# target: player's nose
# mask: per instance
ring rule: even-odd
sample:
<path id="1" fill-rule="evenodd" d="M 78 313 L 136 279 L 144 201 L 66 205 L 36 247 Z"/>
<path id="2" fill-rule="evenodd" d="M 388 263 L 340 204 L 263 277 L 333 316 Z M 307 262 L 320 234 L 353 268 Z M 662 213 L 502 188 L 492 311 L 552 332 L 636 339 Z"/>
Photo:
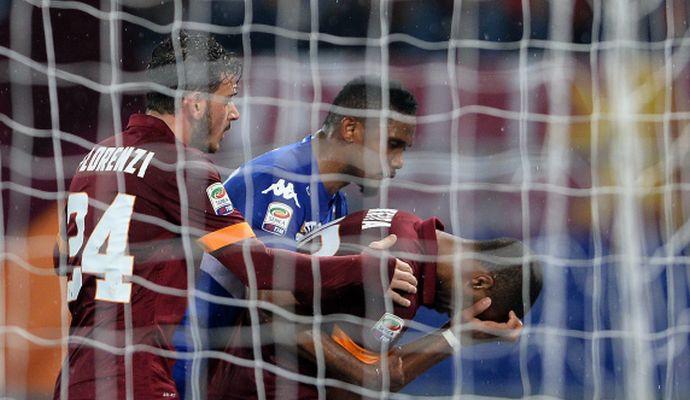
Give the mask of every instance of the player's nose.
<path id="1" fill-rule="evenodd" d="M 404 163 L 404 157 L 402 152 L 394 152 L 390 160 L 390 167 L 393 171 L 394 172 L 397 170 L 402 168 Z"/>
<path id="2" fill-rule="evenodd" d="M 229 109 L 228 116 L 228 122 L 237 120 L 241 117 L 239 111 L 234 103 L 229 103 L 231 104 L 228 104 Z"/>

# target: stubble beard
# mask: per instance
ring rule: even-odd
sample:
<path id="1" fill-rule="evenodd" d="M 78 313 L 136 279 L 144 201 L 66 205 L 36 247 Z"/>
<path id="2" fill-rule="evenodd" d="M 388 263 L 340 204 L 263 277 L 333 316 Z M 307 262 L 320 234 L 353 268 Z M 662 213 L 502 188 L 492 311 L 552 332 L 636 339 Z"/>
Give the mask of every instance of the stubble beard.
<path id="1" fill-rule="evenodd" d="M 207 109 L 204 117 L 194 123 L 193 130 L 190 141 L 190 146 L 206 153 L 215 153 L 219 148 L 218 144 L 212 145 L 210 140 L 212 132 L 210 131 L 211 125 L 211 118 L 209 110 Z"/>

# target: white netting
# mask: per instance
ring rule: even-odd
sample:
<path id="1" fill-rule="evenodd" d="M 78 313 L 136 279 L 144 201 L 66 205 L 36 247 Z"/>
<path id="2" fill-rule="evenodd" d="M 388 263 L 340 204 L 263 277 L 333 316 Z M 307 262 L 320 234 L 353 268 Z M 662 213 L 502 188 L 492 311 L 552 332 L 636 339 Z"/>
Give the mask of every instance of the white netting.
<path id="1" fill-rule="evenodd" d="M 262 368 L 292 381 L 317 384 L 322 397 L 327 387 L 338 386 L 378 397 L 440 396 L 584 398 L 686 398 L 690 396 L 690 308 L 689 265 L 690 113 L 690 49 L 687 36 L 690 7 L 681 0 L 632 1 L 616 0 L 407 2 L 272 1 L 140 2 L 19 0 L 0 4 L 0 120 L 2 144 L 2 294 L 0 298 L 0 394 L 12 398 L 49 398 L 68 342 L 80 342 L 128 357 L 126 393 L 131 396 L 131 353 L 146 350 L 173 358 L 217 358 L 257 369 L 258 393 L 263 393 Z M 139 345 L 117 348 L 89 338 L 70 337 L 64 278 L 57 279 L 52 269 L 52 250 L 71 177 L 85 154 L 98 142 L 121 130 L 129 114 L 144 109 L 142 94 L 154 87 L 142 72 L 155 42 L 179 28 L 213 33 L 226 47 L 242 55 L 243 75 L 237 104 L 241 115 L 214 157 L 223 178 L 246 160 L 317 131 L 337 91 L 353 77 L 366 73 L 403 81 L 420 102 L 414 146 L 405 154 L 405 165 L 376 198 L 362 198 L 356 189 L 348 189 L 350 210 L 385 207 L 409 211 L 422 217 L 439 216 L 449 232 L 468 238 L 519 237 L 546 266 L 542 299 L 525 319 L 526 327 L 520 342 L 462 347 L 460 355 L 444 361 L 397 394 L 374 393 L 326 376 L 323 362 L 318 362 L 316 379 L 259 359 L 243 360 L 213 349 L 182 354 Z M 316 328 L 330 316 L 302 317 L 260 300 L 251 289 L 247 301 L 198 294 L 202 299 L 251 309 L 254 357 L 260 353 L 258 307 Z M 423 309 L 411 326 L 423 331 L 443 323 L 439 315 Z M 163 293 L 188 294 L 134 277 L 132 282 Z M 202 378 L 193 378 L 192 394 L 203 392 Z"/>

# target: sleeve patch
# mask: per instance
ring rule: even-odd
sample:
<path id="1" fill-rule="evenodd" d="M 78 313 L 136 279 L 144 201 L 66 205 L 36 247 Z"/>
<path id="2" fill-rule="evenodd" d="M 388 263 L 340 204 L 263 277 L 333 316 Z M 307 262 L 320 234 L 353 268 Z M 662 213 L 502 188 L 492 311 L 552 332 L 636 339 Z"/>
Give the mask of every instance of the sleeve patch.
<path id="1" fill-rule="evenodd" d="M 263 230 L 278 236 L 283 236 L 286 232 L 293 215 L 293 209 L 289 206 L 280 202 L 271 202 L 268 206 L 261 228 Z"/>
<path id="2" fill-rule="evenodd" d="M 206 190 L 209 200 L 216 215 L 227 215 L 231 213 L 234 209 L 233 205 L 223 185 L 219 182 L 215 182 L 207 187 Z"/>
<path id="3" fill-rule="evenodd" d="M 255 237 L 255 234 L 247 222 L 241 222 L 207 234 L 197 240 L 198 242 L 205 251 L 210 253 L 226 246 L 236 243 L 245 239 Z"/>
<path id="4" fill-rule="evenodd" d="M 384 343 L 389 343 L 399 335 L 404 327 L 404 320 L 396 315 L 386 312 L 379 320 L 372 329 L 372 333 L 376 339 Z"/>

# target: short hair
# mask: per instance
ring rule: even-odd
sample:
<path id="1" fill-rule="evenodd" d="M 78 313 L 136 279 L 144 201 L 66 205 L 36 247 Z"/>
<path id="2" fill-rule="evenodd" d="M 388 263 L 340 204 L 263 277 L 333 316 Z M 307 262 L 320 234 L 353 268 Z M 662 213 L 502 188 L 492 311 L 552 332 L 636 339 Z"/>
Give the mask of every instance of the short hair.
<path id="1" fill-rule="evenodd" d="M 210 35 L 202 33 L 179 31 L 179 46 L 176 50 L 172 35 L 160 43 L 152 51 L 151 59 L 146 68 L 147 76 L 150 81 L 174 90 L 197 91 L 213 94 L 227 77 L 234 77 L 238 80 L 241 76 L 241 64 L 234 54 L 229 52 Z M 152 91 L 146 94 L 146 109 L 165 114 L 171 114 L 175 112 L 175 98 L 156 91 Z"/>
<path id="2" fill-rule="evenodd" d="M 509 311 L 513 310 L 521 320 L 536 301 L 541 291 L 543 283 L 543 269 L 541 263 L 535 260 L 529 260 L 527 264 L 529 271 L 529 283 L 528 304 L 523 303 L 523 257 L 531 255 L 529 249 L 521 242 L 512 238 L 499 238 L 495 239 L 472 242 L 472 250 L 478 253 L 477 260 L 493 275 L 494 284 L 488 291 L 488 295 L 492 300 L 491 308 L 494 313 L 507 321 Z"/>
<path id="3" fill-rule="evenodd" d="M 348 82 L 340 91 L 335 98 L 329 111 L 324 121 L 323 126 L 328 129 L 335 126 L 346 116 L 351 116 L 356 118 L 363 119 L 363 116 L 348 115 L 348 110 L 383 110 L 383 103 L 382 96 L 383 92 L 383 86 L 380 77 L 368 76 L 360 76 Z M 413 116 L 416 114 L 418 105 L 414 95 L 409 91 L 398 81 L 394 80 L 390 80 L 388 84 L 389 109 L 405 115 Z"/>

